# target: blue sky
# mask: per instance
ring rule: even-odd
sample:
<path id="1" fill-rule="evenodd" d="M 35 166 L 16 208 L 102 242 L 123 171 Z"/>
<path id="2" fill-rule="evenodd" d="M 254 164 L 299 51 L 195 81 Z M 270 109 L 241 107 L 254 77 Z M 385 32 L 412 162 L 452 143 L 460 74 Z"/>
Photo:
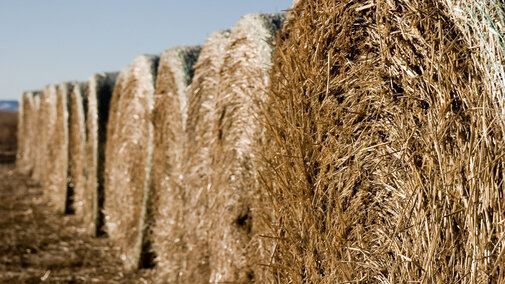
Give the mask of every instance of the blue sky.
<path id="1" fill-rule="evenodd" d="M 92 73 L 106 71 L 117 71 L 131 62 L 139 54 L 157 54 L 173 46 L 202 44 L 208 35 L 215 31 L 230 28 L 245 14 L 261 12 L 265 13 L 280 12 L 289 8 L 293 0 L 168 0 L 162 1 L 78 0 L 0 0 L 0 99 L 17 99 L 23 90 L 37 90 L 48 84 L 73 80 L 86 81 Z"/>

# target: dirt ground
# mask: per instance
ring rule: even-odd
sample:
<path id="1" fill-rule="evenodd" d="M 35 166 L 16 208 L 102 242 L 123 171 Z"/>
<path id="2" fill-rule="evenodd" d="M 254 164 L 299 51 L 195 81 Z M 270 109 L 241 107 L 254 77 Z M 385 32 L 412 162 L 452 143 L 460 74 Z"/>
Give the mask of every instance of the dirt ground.
<path id="1" fill-rule="evenodd" d="M 85 234 L 77 218 L 71 215 L 66 216 L 54 213 L 43 201 L 43 193 L 41 188 L 32 184 L 24 176 L 17 174 L 13 163 L 0 163 L 0 283 L 151 283 L 151 270 L 141 270 L 136 273 L 125 273 L 119 260 L 117 251 L 113 249 L 106 238 L 93 238 Z"/>

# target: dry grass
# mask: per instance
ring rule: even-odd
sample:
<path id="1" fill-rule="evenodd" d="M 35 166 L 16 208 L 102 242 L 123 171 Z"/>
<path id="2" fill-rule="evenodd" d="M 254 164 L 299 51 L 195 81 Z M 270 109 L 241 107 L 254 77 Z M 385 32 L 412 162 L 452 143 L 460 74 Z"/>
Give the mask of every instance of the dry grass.
<path id="1" fill-rule="evenodd" d="M 504 144 L 501 100 L 496 99 L 486 86 L 492 79 L 479 69 L 472 59 L 479 51 L 470 47 L 439 1 L 334 1 L 299 1 L 291 12 L 293 16 L 285 25 L 275 52 L 268 120 L 272 145 L 266 149 L 268 171 L 264 172 L 266 205 L 275 209 L 269 236 L 275 240 L 275 251 L 269 264 L 272 282 L 319 283 L 353 282 L 498 283 L 505 281 L 502 254 L 504 250 L 503 192 Z"/>
<path id="2" fill-rule="evenodd" d="M 104 209 L 107 232 L 114 242 L 122 250 L 122 259 L 127 269 L 135 269 L 141 266 L 141 256 L 148 195 L 151 168 L 153 129 L 151 119 L 151 114 L 154 104 L 154 86 L 159 58 L 155 56 L 139 56 L 133 62 L 131 66 L 127 67 L 128 71 L 120 75 L 113 94 L 108 133 L 113 135 L 108 135 L 106 158 L 106 169 L 105 198 Z"/>
<path id="3" fill-rule="evenodd" d="M 161 55 L 158 70 L 156 85 L 156 96 L 153 114 L 154 135 L 153 152 L 152 185 L 153 190 L 151 200 L 153 218 L 149 218 L 155 223 L 148 239 L 152 239 L 153 248 L 157 255 L 158 274 L 161 280 L 171 283 L 189 283 L 193 281 L 188 278 L 187 264 L 187 252 L 185 224 L 184 203 L 184 186 L 183 169 L 184 127 L 187 116 L 187 105 L 188 95 L 187 90 L 193 75 L 193 66 L 197 59 L 200 52 L 200 47 L 176 47 L 166 51 Z M 150 245 L 146 243 L 146 249 Z M 151 228 L 151 224 L 146 224 Z"/>
<path id="4" fill-rule="evenodd" d="M 89 89 L 87 93 L 87 100 L 88 106 L 87 110 L 86 133 L 86 165 L 87 181 L 84 202 L 83 219 L 88 228 L 90 233 L 95 236 L 99 236 L 103 234 L 104 217 L 102 212 L 104 200 L 104 186 L 105 152 L 105 148 L 107 137 L 107 131 L 106 127 L 109 120 L 109 113 L 112 95 L 119 73 L 98 73 L 91 76 L 89 82 Z"/>
<path id="5" fill-rule="evenodd" d="M 263 128 L 257 119 L 260 110 L 256 107 L 266 98 L 266 90 L 269 80 L 268 76 L 271 65 L 271 46 L 276 30 L 280 28 L 283 15 L 252 14 L 244 16 L 232 29 L 222 68 L 220 72 L 219 84 L 215 100 L 215 119 L 214 138 L 211 147 L 212 156 L 211 168 L 213 168 L 210 188 L 205 192 L 210 202 L 208 216 L 212 223 L 209 228 L 209 234 L 211 282 L 247 282 L 254 281 L 263 282 L 262 269 L 256 265 L 257 260 L 263 258 L 263 253 L 268 250 L 260 240 L 254 238 L 257 210 L 255 202 L 259 179 L 257 175 L 257 151 L 263 142 Z"/>
<path id="6" fill-rule="evenodd" d="M 67 206 L 81 218 L 88 214 L 89 206 L 87 206 L 86 177 L 86 151 L 85 147 L 86 139 L 86 117 L 88 104 L 87 101 L 88 83 L 73 83 L 72 93 L 69 98 L 69 116 L 68 120 L 69 128 L 69 138 L 68 183 L 69 191 L 74 191 L 68 193 L 71 200 Z"/>

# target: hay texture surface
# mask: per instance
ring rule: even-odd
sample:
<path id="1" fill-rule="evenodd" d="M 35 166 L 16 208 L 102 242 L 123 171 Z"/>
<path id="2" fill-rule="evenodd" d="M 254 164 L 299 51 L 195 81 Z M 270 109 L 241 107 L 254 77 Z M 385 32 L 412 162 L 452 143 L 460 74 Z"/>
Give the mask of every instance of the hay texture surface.
<path id="1" fill-rule="evenodd" d="M 87 109 L 86 132 L 87 137 L 85 146 L 86 152 L 86 165 L 87 181 L 84 198 L 82 199 L 83 205 L 83 220 L 92 235 L 97 236 L 103 234 L 103 228 L 104 221 L 102 212 L 104 199 L 105 148 L 107 137 L 107 124 L 109 120 L 109 114 L 111 99 L 118 73 L 98 73 L 91 76 L 89 82 L 89 88 L 87 94 Z"/>
<path id="2" fill-rule="evenodd" d="M 33 143 L 33 139 L 38 139 L 35 135 L 36 127 L 34 124 L 37 120 L 37 111 L 35 103 L 35 98 L 40 93 L 36 92 L 24 92 L 19 100 L 18 115 L 17 148 L 16 161 L 16 167 L 19 172 L 23 174 L 30 174 L 34 166 L 33 154 L 35 151 L 32 147 Z"/>
<path id="3" fill-rule="evenodd" d="M 235 282 L 262 281 L 261 270 L 255 263 L 262 258 L 264 249 L 258 239 L 254 238 L 256 215 L 255 201 L 259 178 L 256 173 L 259 146 L 263 143 L 263 128 L 257 118 L 260 112 L 259 107 L 266 97 L 266 89 L 269 82 L 269 72 L 271 65 L 271 46 L 276 31 L 280 28 L 284 16 L 280 15 L 249 14 L 242 18 L 231 31 L 230 40 L 221 70 L 215 108 L 216 128 L 216 137 L 212 144 L 213 161 L 212 166 L 211 188 L 208 192 L 210 201 L 208 217 L 212 220 L 209 233 L 211 282 Z"/>
<path id="4" fill-rule="evenodd" d="M 154 134 L 153 175 L 152 183 L 153 189 L 152 206 L 152 215 L 156 226 L 152 232 L 153 247 L 157 255 L 158 270 L 160 274 L 160 278 L 171 283 L 183 283 L 188 281 L 186 267 L 186 252 L 184 204 L 183 151 L 184 127 L 187 116 L 188 85 L 190 84 L 193 74 L 193 66 L 197 59 L 200 52 L 200 47 L 176 47 L 166 51 L 161 55 L 160 60 L 156 85 L 156 100 L 153 115 Z"/>
<path id="5" fill-rule="evenodd" d="M 107 232 L 113 241 L 121 250 L 123 263 L 127 269 L 135 269 L 139 267 L 144 231 L 144 226 L 151 169 L 153 129 L 151 119 L 151 115 L 154 104 L 154 86 L 159 58 L 155 56 L 140 56 L 135 59 L 125 74 L 121 74 L 115 89 L 111 108 L 110 117 L 115 116 L 109 123 L 110 129 L 113 134 L 107 142 L 106 160 L 111 159 L 111 163 L 107 162 L 108 167 L 106 171 L 109 176 L 105 185 L 105 200 L 104 209 Z"/>
<path id="6" fill-rule="evenodd" d="M 480 51 L 470 46 L 440 1 L 301 1 L 291 10 L 292 16 L 285 25 L 275 52 L 269 115 L 269 136 L 273 144 L 267 150 L 270 180 L 263 189 L 270 198 L 265 205 L 275 209 L 270 235 L 275 241 L 275 249 L 270 264 L 271 282 L 337 283 L 342 282 L 500 283 L 504 281 L 503 199 L 504 139 L 501 100 L 496 99 L 486 86 L 492 78 L 478 68 L 472 58 Z"/>
<path id="7" fill-rule="evenodd" d="M 71 94 L 69 98 L 69 139 L 68 182 L 68 187 L 71 192 L 67 194 L 73 198 L 73 202 L 69 203 L 70 210 L 75 212 L 79 217 L 83 217 L 87 210 L 85 206 L 87 197 L 86 190 L 86 151 L 85 147 L 86 139 L 86 117 L 88 104 L 87 101 L 87 95 L 88 83 L 74 83 Z"/>
<path id="8" fill-rule="evenodd" d="M 45 178 L 44 188 L 49 201 L 56 211 L 63 213 L 68 213 L 69 198 L 68 191 L 68 163 L 69 153 L 68 149 L 69 143 L 68 129 L 69 107 L 69 99 L 72 89 L 72 83 L 61 83 L 55 87 L 56 94 L 55 99 L 51 101 L 51 107 L 54 108 L 54 123 L 48 133 L 47 149 L 48 153 L 45 163 L 46 169 L 44 174 Z"/>

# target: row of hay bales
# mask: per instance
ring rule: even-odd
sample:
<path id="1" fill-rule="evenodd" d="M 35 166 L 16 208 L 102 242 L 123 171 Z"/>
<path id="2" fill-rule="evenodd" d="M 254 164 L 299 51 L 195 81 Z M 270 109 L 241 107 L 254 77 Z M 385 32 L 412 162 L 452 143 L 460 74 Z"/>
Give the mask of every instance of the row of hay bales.
<path id="1" fill-rule="evenodd" d="M 505 218 L 504 203 L 505 145 L 503 46 L 503 5 L 495 2 L 454 0 L 358 1 L 297 0 L 287 15 L 246 15 L 231 30 L 213 33 L 202 47 L 175 47 L 158 56 L 142 55 L 118 73 L 94 74 L 88 83 L 68 83 L 48 86 L 40 92 L 23 93 L 19 169 L 44 185 L 47 199 L 61 213 L 77 213 L 93 236 L 107 234 L 122 253 L 121 257 L 128 270 L 155 266 L 159 283 L 298 283 L 409 282 L 500 283 L 505 281 Z"/>

